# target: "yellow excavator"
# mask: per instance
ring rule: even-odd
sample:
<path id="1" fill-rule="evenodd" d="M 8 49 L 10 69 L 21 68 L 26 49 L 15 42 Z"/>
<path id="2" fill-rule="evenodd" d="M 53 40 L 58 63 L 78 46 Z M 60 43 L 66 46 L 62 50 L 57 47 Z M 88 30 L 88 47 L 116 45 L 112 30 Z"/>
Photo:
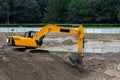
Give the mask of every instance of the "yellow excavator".
<path id="1" fill-rule="evenodd" d="M 40 48 L 42 45 L 43 40 L 47 33 L 52 32 L 61 32 L 73 34 L 77 36 L 78 42 L 78 52 L 77 57 L 74 57 L 74 59 L 71 55 L 69 58 L 70 59 L 72 63 L 76 65 L 81 64 L 83 56 L 83 52 L 84 40 L 84 29 L 82 25 L 81 24 L 78 28 L 78 30 L 73 29 L 57 25 L 51 24 L 47 24 L 49 25 L 44 26 L 41 30 L 37 32 L 33 31 L 29 31 L 25 33 L 24 37 L 15 35 L 9 35 L 7 38 L 7 44 L 11 46 L 24 47 L 24 49 L 22 49 L 23 51 L 27 49 L 33 49 Z"/>

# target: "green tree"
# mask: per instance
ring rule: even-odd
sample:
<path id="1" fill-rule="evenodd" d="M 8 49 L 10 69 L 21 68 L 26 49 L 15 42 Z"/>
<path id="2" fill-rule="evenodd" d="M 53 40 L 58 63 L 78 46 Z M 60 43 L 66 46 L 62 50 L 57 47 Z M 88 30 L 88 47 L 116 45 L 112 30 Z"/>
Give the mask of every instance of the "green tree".
<path id="1" fill-rule="evenodd" d="M 0 23 L 39 23 L 43 22 L 50 23 L 82 23 L 80 22 L 85 23 L 119 23 L 120 21 L 120 0 L 0 0 Z"/>
<path id="2" fill-rule="evenodd" d="M 39 6 L 36 0 L 15 0 L 14 3 L 14 14 L 15 22 L 20 23 L 28 23 L 32 22 L 33 23 L 37 22 L 37 21 L 39 18 Z"/>
<path id="3" fill-rule="evenodd" d="M 117 15 L 118 13 L 117 6 L 120 5 L 119 0 L 95 0 L 93 5 L 92 6 L 94 14 L 94 22 L 99 23 L 113 23 L 117 22 Z"/>
<path id="4" fill-rule="evenodd" d="M 37 2 L 39 6 L 39 17 L 38 22 L 42 22 L 45 10 L 45 9 L 47 5 L 46 2 L 47 4 L 47 0 L 37 0 Z"/>
<path id="5" fill-rule="evenodd" d="M 9 11 L 9 6 L 7 0 L 0 0 L 0 23 L 9 23 L 9 14 L 10 16 Z"/>
<path id="6" fill-rule="evenodd" d="M 71 0 L 71 1 L 68 7 L 68 15 L 67 22 L 70 23 L 77 23 L 86 22 L 90 22 L 91 18 L 91 15 L 90 10 L 88 4 L 89 6 L 89 0 Z"/>
<path id="7" fill-rule="evenodd" d="M 48 0 L 45 14 L 44 13 L 44 17 L 43 22 L 50 23 L 64 23 L 65 21 L 65 16 L 67 11 L 66 8 L 68 0 Z"/>
<path id="8" fill-rule="evenodd" d="M 118 22 L 120 22 L 120 10 L 119 10 L 118 14 L 117 18 L 118 16 Z M 120 9 L 120 8 L 119 7 L 119 9 Z"/>

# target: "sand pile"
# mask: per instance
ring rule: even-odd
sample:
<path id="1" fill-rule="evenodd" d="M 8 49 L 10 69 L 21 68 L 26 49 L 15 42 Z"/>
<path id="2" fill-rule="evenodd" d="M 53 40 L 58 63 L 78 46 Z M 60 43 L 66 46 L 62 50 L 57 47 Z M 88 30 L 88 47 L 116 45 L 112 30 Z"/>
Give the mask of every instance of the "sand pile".
<path id="1" fill-rule="evenodd" d="M 73 68 L 64 63 L 64 61 L 58 57 L 54 55 L 46 54 L 42 54 L 38 53 L 34 54 L 28 53 L 9 53 L 1 52 L 0 55 L 0 80 L 79 80 L 78 74 L 80 77 L 80 72 L 75 68 Z"/>
<path id="2" fill-rule="evenodd" d="M 65 62 L 69 59 L 66 56 L 66 54 L 55 54 L 57 55 L 42 53 L 29 53 L 7 52 L 0 52 L 0 80 L 115 80 L 120 80 L 120 53 L 110 54 L 85 54 L 85 57 L 83 61 L 84 63 L 84 69 L 81 69 L 81 70 L 74 66 Z"/>

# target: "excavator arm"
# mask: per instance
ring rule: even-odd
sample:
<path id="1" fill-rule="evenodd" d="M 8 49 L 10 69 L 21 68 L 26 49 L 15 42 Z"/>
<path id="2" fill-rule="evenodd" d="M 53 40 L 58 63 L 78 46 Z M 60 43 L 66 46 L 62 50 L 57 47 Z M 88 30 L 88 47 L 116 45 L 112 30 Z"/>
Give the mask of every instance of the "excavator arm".
<path id="1" fill-rule="evenodd" d="M 72 34 L 77 35 L 78 43 L 78 52 L 80 56 L 83 56 L 82 49 L 83 49 L 83 45 L 84 33 L 84 29 L 82 25 L 79 26 L 78 30 L 73 29 L 60 26 L 51 24 L 50 25 L 44 26 L 38 33 L 33 36 L 33 40 L 37 41 L 38 40 L 42 40 L 47 33 L 52 32 L 63 32 Z"/>

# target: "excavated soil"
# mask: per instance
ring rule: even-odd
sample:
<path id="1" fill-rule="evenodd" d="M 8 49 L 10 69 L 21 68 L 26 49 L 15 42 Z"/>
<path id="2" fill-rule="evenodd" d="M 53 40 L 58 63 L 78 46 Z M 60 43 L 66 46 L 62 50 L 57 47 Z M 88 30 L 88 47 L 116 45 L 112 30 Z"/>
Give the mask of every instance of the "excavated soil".
<path id="1" fill-rule="evenodd" d="M 120 53 L 112 54 L 85 54 L 85 58 L 83 59 L 84 67 L 80 69 L 70 63 L 67 57 L 67 54 L 59 54 L 52 55 L 54 54 L 40 53 L 33 53 L 35 54 L 30 53 L 14 52 L 1 51 L 0 54 L 0 80 L 120 80 Z"/>
<path id="2" fill-rule="evenodd" d="M 1 38 L 0 43 L 1 47 L 0 48 L 0 80 L 120 80 L 120 52 L 116 53 L 101 54 L 93 53 L 85 53 L 85 56 L 83 60 L 83 65 L 85 65 L 81 68 L 79 68 L 75 66 L 69 61 L 68 56 L 68 55 L 72 53 L 62 54 L 53 54 L 56 52 L 52 52 L 52 54 L 42 53 L 38 53 L 20 52 L 15 52 L 11 51 L 6 47 L 2 47 L 2 45 L 6 45 L 5 40 L 8 33 L 0 33 L 2 34 L 0 37 Z M 51 42 L 53 43 L 48 42 L 49 43 L 44 42 L 46 45 L 43 45 L 43 47 L 47 45 L 49 44 L 49 45 L 53 46 L 53 44 L 55 45 L 57 46 L 60 45 L 67 45 L 71 46 L 71 45 L 76 43 L 73 38 L 72 41 L 70 38 L 66 39 L 66 37 L 70 34 L 56 34 L 56 35 L 51 33 L 46 36 L 47 39 L 51 38 L 55 40 L 56 37 L 59 37 L 61 40 L 61 42 L 55 42 L 57 43 Z M 120 35 L 104 35 L 96 34 L 98 35 L 90 34 L 86 34 L 86 41 L 89 40 L 98 40 L 108 42 L 114 39 L 115 40 L 120 40 Z M 18 33 L 18 34 L 23 35 L 22 33 Z M 70 42 L 71 44 L 67 43 Z"/>
<path id="3" fill-rule="evenodd" d="M 17 53 L 19 54 L 14 53 L 2 52 L 0 54 L 0 80 L 78 80 L 79 78 L 75 76 L 75 75 L 79 74 L 80 76 L 79 71 L 75 68 L 76 69 L 72 68 L 71 68 L 62 61 L 64 60 L 62 60 L 58 57 L 53 55 L 47 54 L 37 53 L 39 54 L 23 53 Z"/>

